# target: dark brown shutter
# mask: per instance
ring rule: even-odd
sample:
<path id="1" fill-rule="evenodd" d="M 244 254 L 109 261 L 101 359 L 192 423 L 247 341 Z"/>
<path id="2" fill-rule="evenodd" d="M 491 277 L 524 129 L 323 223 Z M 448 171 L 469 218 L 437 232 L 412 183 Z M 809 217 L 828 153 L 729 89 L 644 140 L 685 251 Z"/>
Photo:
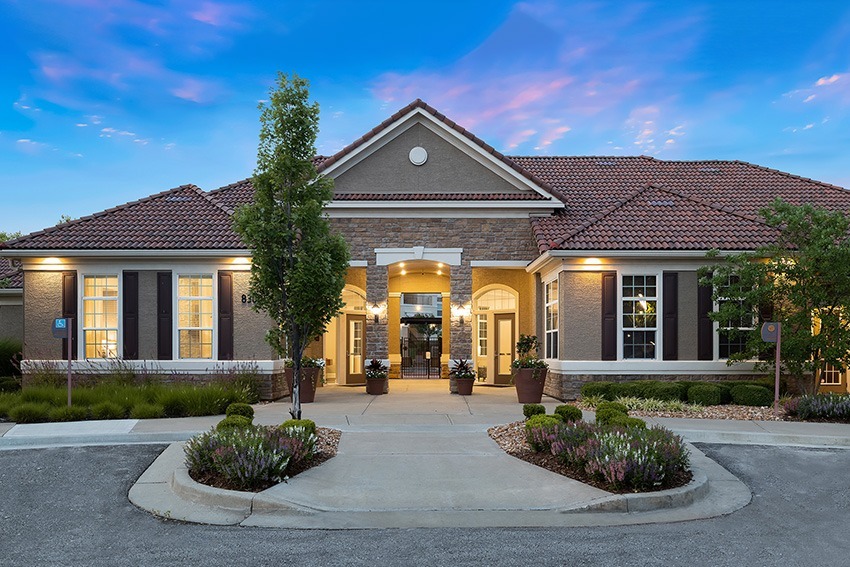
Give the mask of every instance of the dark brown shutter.
<path id="1" fill-rule="evenodd" d="M 157 272 L 157 356 L 159 360 L 169 360 L 173 359 L 172 348 L 172 276 L 171 272 Z"/>
<path id="2" fill-rule="evenodd" d="M 232 360 L 234 355 L 233 334 L 233 295 L 232 272 L 226 271 L 219 271 L 218 276 L 218 360 Z"/>
<path id="3" fill-rule="evenodd" d="M 602 335 L 601 356 L 602 360 L 617 360 L 617 276 L 616 272 L 602 272 Z"/>
<path id="4" fill-rule="evenodd" d="M 123 320 L 123 358 L 126 360 L 134 360 L 138 359 L 139 330 L 139 322 L 138 318 L 139 306 L 139 273 L 124 271 L 122 288 L 123 296 L 123 306 L 122 310 Z"/>
<path id="5" fill-rule="evenodd" d="M 663 272 L 663 293 L 662 302 L 663 324 L 663 360 L 678 360 L 678 273 L 674 272 Z"/>
<path id="6" fill-rule="evenodd" d="M 77 316 L 77 275 L 75 271 L 62 273 L 62 318 L 72 318 L 73 322 L 71 326 L 72 342 L 71 346 L 72 350 L 71 359 L 77 359 L 78 339 L 78 333 L 77 329 L 81 326 Z M 68 346 L 67 339 L 62 339 L 62 359 L 67 359 Z"/>
<path id="7" fill-rule="evenodd" d="M 709 318 L 709 313 L 713 312 L 712 287 L 702 285 L 698 287 L 697 309 L 698 313 L 698 327 L 697 331 L 698 351 L 698 360 L 713 360 L 714 356 L 714 330 L 713 321 Z"/>

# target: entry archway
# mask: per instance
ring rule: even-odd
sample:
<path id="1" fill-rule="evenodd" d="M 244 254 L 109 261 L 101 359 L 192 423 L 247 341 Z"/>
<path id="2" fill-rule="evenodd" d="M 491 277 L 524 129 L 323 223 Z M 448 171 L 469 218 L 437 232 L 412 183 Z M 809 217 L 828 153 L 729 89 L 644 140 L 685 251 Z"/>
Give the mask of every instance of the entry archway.
<path id="1" fill-rule="evenodd" d="M 474 358 L 479 380 L 486 383 L 500 385 L 509 384 L 511 379 L 511 364 L 516 357 L 515 347 L 517 336 L 518 312 L 519 304 L 517 291 L 508 286 L 500 284 L 491 284 L 483 287 L 473 294 L 472 310 L 473 324 Z"/>

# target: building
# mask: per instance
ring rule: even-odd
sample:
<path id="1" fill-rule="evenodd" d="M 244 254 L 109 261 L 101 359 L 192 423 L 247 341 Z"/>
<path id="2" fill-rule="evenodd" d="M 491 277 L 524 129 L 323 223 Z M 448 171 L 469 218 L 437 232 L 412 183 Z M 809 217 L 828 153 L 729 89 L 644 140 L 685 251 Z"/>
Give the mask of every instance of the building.
<path id="1" fill-rule="evenodd" d="M 343 293 L 345 307 L 310 353 L 326 358 L 328 380 L 342 385 L 364 384 L 363 364 L 371 357 L 389 362 L 391 377 L 446 375 L 450 359 L 471 358 L 487 384 L 508 384 L 518 335 L 537 334 L 550 367 L 547 392 L 563 398 L 574 397 L 583 382 L 596 379 L 707 377 L 721 381 L 753 373 L 747 364 L 727 366 L 725 359 L 737 346 L 706 317 L 712 306 L 710 290 L 698 285 L 697 272 L 708 250 L 746 251 L 773 241 L 777 233 L 758 218 L 757 211 L 775 198 L 850 211 L 850 193 L 842 188 L 739 161 L 664 161 L 648 157 L 507 157 L 418 99 L 335 155 L 315 158 L 319 171 L 335 180 L 335 196 L 326 208 L 333 226 L 349 242 L 352 258 Z M 197 379 L 249 360 L 268 376 L 278 376 L 282 367 L 262 338 L 270 321 L 252 310 L 247 281 L 251 255 L 230 227 L 234 208 L 252 199 L 250 179 L 207 192 L 189 184 L 8 242 L 4 255 L 22 263 L 24 365 L 62 359 L 63 345 L 51 336 L 50 321 L 59 316 L 76 318 L 72 349 L 79 371 L 116 359 L 148 370 Z M 838 372 L 834 389 L 847 391 L 847 376 Z"/>

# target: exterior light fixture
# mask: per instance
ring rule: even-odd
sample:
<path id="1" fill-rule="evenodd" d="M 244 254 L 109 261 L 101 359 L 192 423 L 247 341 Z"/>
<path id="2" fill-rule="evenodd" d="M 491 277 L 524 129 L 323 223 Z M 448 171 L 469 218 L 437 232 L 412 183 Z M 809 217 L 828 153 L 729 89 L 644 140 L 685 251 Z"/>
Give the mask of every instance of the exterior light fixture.
<path id="1" fill-rule="evenodd" d="M 381 306 L 377 303 L 373 303 L 373 304 L 370 309 L 371 312 L 374 316 L 374 323 L 377 324 L 379 323 L 379 318 L 381 311 Z"/>
<path id="2" fill-rule="evenodd" d="M 452 316 L 458 318 L 460 325 L 465 325 L 465 317 L 468 317 L 471 313 L 471 306 L 468 304 L 464 304 L 458 303 L 453 305 L 451 309 L 452 312 Z"/>

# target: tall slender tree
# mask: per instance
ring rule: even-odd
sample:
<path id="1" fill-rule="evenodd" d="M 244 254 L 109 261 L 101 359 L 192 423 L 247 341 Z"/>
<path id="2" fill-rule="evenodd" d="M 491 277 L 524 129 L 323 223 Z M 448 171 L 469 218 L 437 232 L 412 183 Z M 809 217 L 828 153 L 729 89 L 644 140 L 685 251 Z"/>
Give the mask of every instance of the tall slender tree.
<path id="1" fill-rule="evenodd" d="M 308 344 L 322 334 L 330 321 L 342 308 L 341 294 L 349 259 L 348 247 L 342 237 L 332 232 L 323 208 L 333 195 L 333 181 L 317 173 L 313 160 L 319 120 L 319 105 L 309 102 L 308 81 L 295 75 L 290 76 L 280 73 L 266 103 L 260 104 L 261 122 L 257 163 L 253 178 L 254 201 L 239 208 L 234 215 L 234 227 L 253 253 L 250 288 L 255 310 L 266 312 L 275 323 L 265 338 L 281 357 L 291 357 L 293 364 L 292 418 L 301 419 L 300 385 L 301 360 Z"/>

